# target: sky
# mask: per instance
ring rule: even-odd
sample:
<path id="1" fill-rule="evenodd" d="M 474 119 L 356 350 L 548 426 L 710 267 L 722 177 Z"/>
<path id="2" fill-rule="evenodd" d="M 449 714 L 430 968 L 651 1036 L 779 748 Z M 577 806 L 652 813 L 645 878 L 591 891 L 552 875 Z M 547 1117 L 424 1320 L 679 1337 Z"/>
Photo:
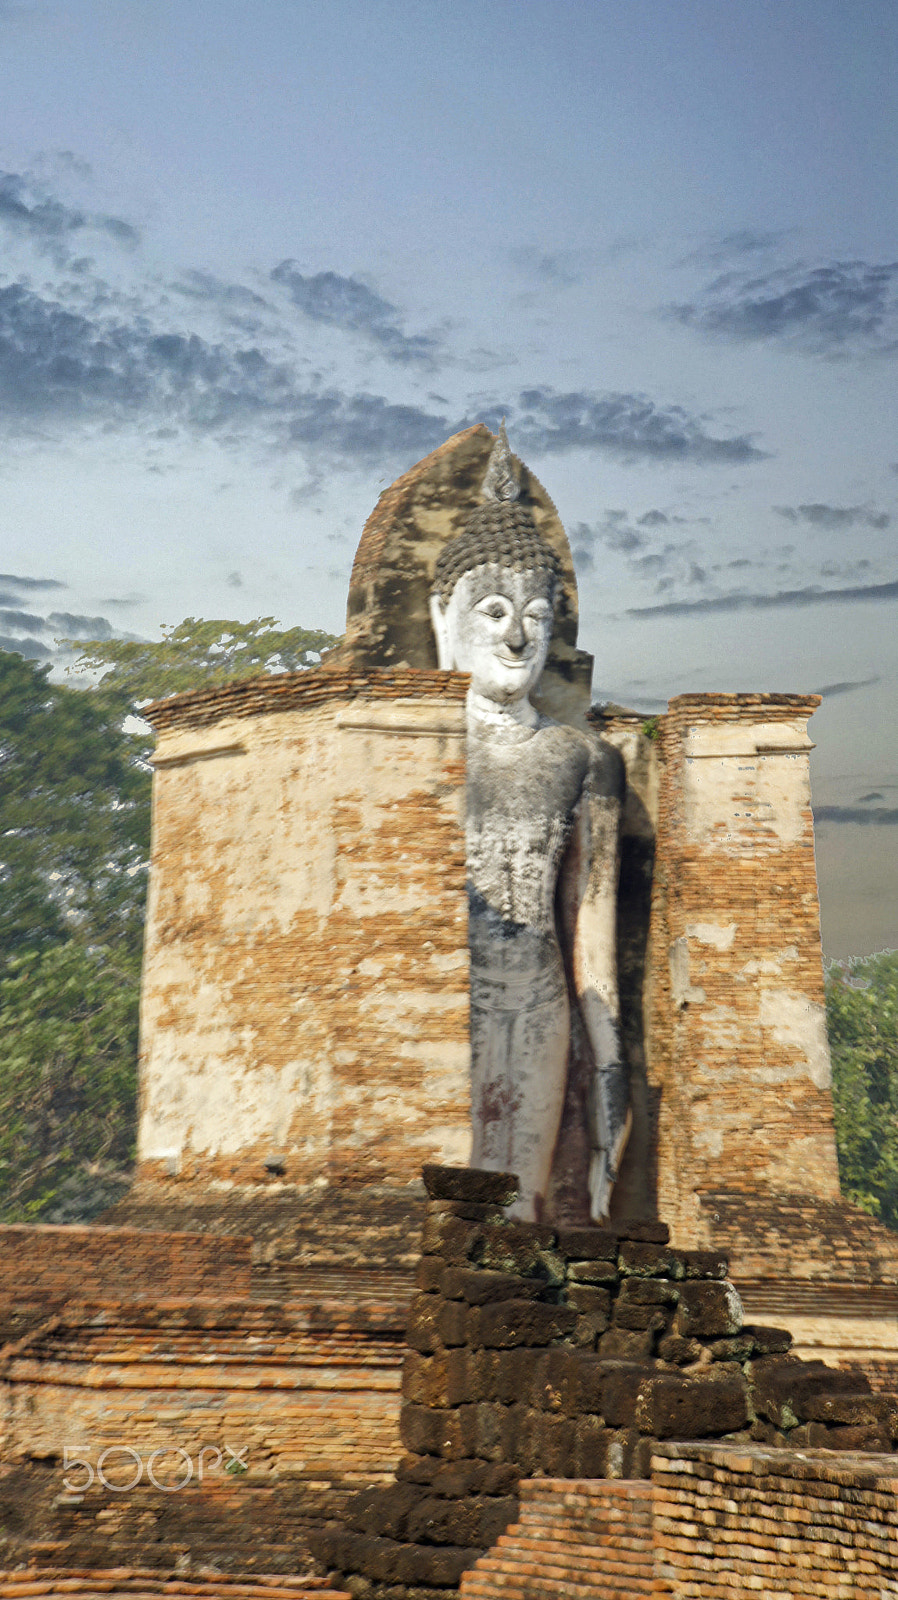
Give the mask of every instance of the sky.
<path id="1" fill-rule="evenodd" d="M 384 486 L 462 426 L 506 418 L 510 441 L 555 499 L 576 556 L 583 646 L 595 654 L 594 696 L 654 713 L 678 692 L 758 690 L 823 694 L 810 728 L 824 950 L 833 959 L 898 946 L 898 446 L 898 7 L 888 0 L 452 0 L 0 0 L 0 646 L 64 667 L 72 658 L 58 638 L 148 637 L 186 617 L 259 618 L 342 632 L 350 564 L 366 517 Z"/>

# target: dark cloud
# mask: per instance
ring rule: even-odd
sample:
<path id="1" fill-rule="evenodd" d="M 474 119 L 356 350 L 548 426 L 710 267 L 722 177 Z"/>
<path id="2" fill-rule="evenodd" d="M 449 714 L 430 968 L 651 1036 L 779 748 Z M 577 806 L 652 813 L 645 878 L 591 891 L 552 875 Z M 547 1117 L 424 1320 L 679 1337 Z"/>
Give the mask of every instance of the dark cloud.
<path id="1" fill-rule="evenodd" d="M 881 681 L 880 676 L 874 676 L 865 680 L 851 681 L 842 681 L 818 687 L 814 692 L 826 698 L 836 697 L 877 684 Z M 882 798 L 880 795 L 875 798 Z"/>
<path id="2" fill-rule="evenodd" d="M 240 572 L 235 570 L 229 573 L 226 580 L 229 587 L 236 588 L 241 588 L 243 585 L 243 580 Z"/>
<path id="3" fill-rule="evenodd" d="M 33 637 L 24 636 L 22 637 L 0 634 L 0 649 L 12 653 L 17 653 L 29 660 L 47 660 L 52 653 L 48 649 L 45 643 Z"/>
<path id="4" fill-rule="evenodd" d="M 260 310 L 268 308 L 269 303 L 260 294 L 244 285 L 227 282 L 208 272 L 189 269 L 171 288 L 188 299 L 211 302 L 219 306 L 234 307 L 252 307 Z"/>
<path id="5" fill-rule="evenodd" d="M 811 267 L 800 263 L 759 277 L 731 271 L 716 278 L 693 302 L 668 306 L 667 315 L 706 334 L 742 342 L 773 341 L 810 353 L 836 357 L 898 349 L 898 262 L 872 264 L 861 261 L 846 261 Z"/>
<path id="6" fill-rule="evenodd" d="M 124 219 L 99 213 L 90 213 L 70 206 L 57 199 L 35 180 L 23 174 L 0 171 L 0 225 L 26 236 L 39 246 L 58 246 L 71 235 L 87 231 L 106 235 L 118 243 L 129 246 L 136 245 L 140 236 L 138 230 Z"/>
<path id="7" fill-rule="evenodd" d="M 609 509 L 605 511 L 601 520 L 594 524 L 579 522 L 573 526 L 570 536 L 575 559 L 580 555 L 584 565 L 592 566 L 594 560 L 595 545 L 601 545 L 610 550 L 628 555 L 644 549 L 649 540 L 632 526 L 626 510 Z"/>
<path id="8" fill-rule="evenodd" d="M 855 526 L 865 526 L 878 531 L 886 529 L 892 522 L 890 513 L 876 510 L 868 506 L 838 506 L 816 502 L 794 506 L 776 506 L 772 508 L 778 515 L 793 523 L 801 522 L 828 531 L 838 531 Z"/>
<path id="9" fill-rule="evenodd" d="M 121 635 L 104 616 L 90 616 L 65 612 L 52 612 L 48 615 L 46 625 L 54 629 L 59 637 L 70 639 L 108 641 Z"/>
<path id="10" fill-rule="evenodd" d="M 25 658 L 54 664 L 58 667 L 72 664 L 81 646 L 76 641 L 123 639 L 135 641 L 140 639 L 139 635 L 124 632 L 112 625 L 106 617 L 59 611 L 50 612 L 46 617 L 16 609 L 0 609 L 0 628 L 7 631 L 0 633 L 0 649 L 22 654 Z"/>
<path id="11" fill-rule="evenodd" d="M 294 306 L 312 321 L 364 335 L 375 343 L 389 360 L 403 364 L 422 364 L 432 367 L 441 346 L 435 338 L 424 335 L 406 335 L 402 330 L 398 308 L 382 298 L 357 279 L 330 272 L 304 275 L 294 260 L 284 260 L 271 273 L 271 279 L 286 289 Z"/>
<path id="12" fill-rule="evenodd" d="M 8 573 L 0 573 L 0 583 L 4 583 L 23 590 L 41 590 L 64 589 L 69 586 L 59 580 L 42 578 L 36 578 Z"/>
<path id="13" fill-rule="evenodd" d="M 693 541 L 668 539 L 662 543 L 655 543 L 655 533 L 673 523 L 684 523 L 688 519 L 659 512 L 648 512 L 634 521 L 624 509 L 607 509 L 594 524 L 579 523 L 574 525 L 570 535 L 575 566 L 588 570 L 596 566 L 596 550 L 601 547 L 624 557 L 631 572 L 639 579 L 653 581 L 657 592 L 664 592 L 676 584 L 693 588 L 708 583 L 708 569 L 697 560 Z"/>
<path id="14" fill-rule="evenodd" d="M 672 522 L 681 522 L 685 519 L 677 517 L 672 518 L 667 514 L 658 509 L 651 509 L 637 519 L 637 525 L 641 528 L 651 528 L 667 526 Z"/>
<path id="15" fill-rule="evenodd" d="M 514 266 L 540 283 L 553 288 L 571 287 L 582 281 L 582 271 L 575 265 L 576 257 L 572 251 L 542 251 L 534 247 L 526 246 L 510 250 L 509 258 Z"/>
<path id="16" fill-rule="evenodd" d="M 698 600 L 675 600 L 658 605 L 628 609 L 626 614 L 632 617 L 645 618 L 649 617 L 744 611 L 778 608 L 797 608 L 839 602 L 885 601 L 898 599 L 898 580 L 875 585 L 852 586 L 835 589 L 822 589 L 818 585 L 773 593 L 737 593 Z"/>
<path id="17" fill-rule="evenodd" d="M 509 411 L 517 445 L 523 450 L 553 453 L 575 449 L 600 450 L 628 460 L 637 459 L 705 464 L 742 464 L 764 458 L 764 454 L 747 434 L 727 439 L 708 434 L 703 421 L 677 406 L 660 407 L 643 395 L 616 393 L 597 394 L 587 391 L 560 393 L 546 387 L 521 391 L 516 412 Z"/>
<path id="18" fill-rule="evenodd" d="M 155 314 L 98 296 L 96 306 L 39 293 L 21 280 L 0 287 L 0 429 L 46 437 L 52 428 L 101 427 L 109 431 L 140 424 L 148 439 L 183 431 L 242 444 L 250 432 L 279 448 L 300 447 L 324 460 L 342 459 L 387 464 L 403 457 L 416 459 L 477 418 L 392 401 L 377 393 L 347 393 L 284 357 L 270 355 L 259 339 L 229 327 L 215 340 L 158 323 L 164 307 Z M 763 453 L 745 436 L 729 439 L 713 437 L 702 420 L 678 407 L 659 407 L 644 396 L 529 389 L 511 404 L 482 407 L 496 423 L 506 409 L 519 449 L 555 453 L 576 449 L 606 452 L 627 459 L 733 464 L 759 459 Z"/>
<path id="19" fill-rule="evenodd" d="M 328 455 L 380 460 L 393 454 L 425 454 L 465 421 L 431 413 L 413 405 L 396 405 L 381 396 L 302 384 L 290 364 L 272 359 L 255 344 L 215 343 L 191 333 L 153 331 L 145 316 L 91 316 L 41 296 L 22 282 L 0 287 L 0 423 L 13 432 L 57 422 L 67 426 L 101 423 L 108 429 L 139 421 L 175 423 L 198 434 L 244 437 L 248 427 L 264 430 L 273 442 L 311 446 Z"/>
<path id="20" fill-rule="evenodd" d="M 882 801 L 885 797 L 883 793 L 879 791 L 872 791 L 859 797 L 857 804 L 863 804 L 878 801 Z"/>
<path id="21" fill-rule="evenodd" d="M 744 228 L 710 240 L 683 258 L 678 265 L 717 265 L 738 260 L 748 256 L 760 254 L 781 246 L 787 236 L 786 230 L 768 231 Z"/>
<path id="22" fill-rule="evenodd" d="M 898 826 L 898 809 L 879 807 L 865 810 L 858 806 L 813 806 L 815 826 L 827 823 L 844 824 L 858 824 L 868 826 Z"/>
<path id="23" fill-rule="evenodd" d="M 16 629 L 41 628 L 45 625 L 42 618 L 27 612 L 13 609 L 2 609 L 0 613 L 0 626 Z"/>

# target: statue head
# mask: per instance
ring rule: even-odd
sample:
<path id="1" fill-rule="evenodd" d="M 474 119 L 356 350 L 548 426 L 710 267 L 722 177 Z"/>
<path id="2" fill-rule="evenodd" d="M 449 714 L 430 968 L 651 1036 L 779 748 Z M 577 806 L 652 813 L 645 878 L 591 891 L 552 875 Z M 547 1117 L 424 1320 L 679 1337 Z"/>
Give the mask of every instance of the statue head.
<path id="1" fill-rule="evenodd" d="M 554 551 L 544 542 L 528 509 L 520 503 L 503 424 L 484 479 L 483 503 L 470 515 L 461 534 L 444 548 L 437 563 L 430 605 L 440 667 L 470 672 L 474 692 L 504 705 L 528 698 L 544 668 L 552 635 L 555 601 L 560 583 L 560 565 Z"/>

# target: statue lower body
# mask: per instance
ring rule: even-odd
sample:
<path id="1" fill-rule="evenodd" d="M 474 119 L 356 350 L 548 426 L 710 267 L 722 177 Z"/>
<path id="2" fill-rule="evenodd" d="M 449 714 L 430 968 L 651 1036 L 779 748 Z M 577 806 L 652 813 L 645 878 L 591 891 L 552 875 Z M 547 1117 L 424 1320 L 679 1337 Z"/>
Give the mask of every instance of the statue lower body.
<path id="1" fill-rule="evenodd" d="M 541 963 L 536 969 L 524 970 L 501 959 L 489 959 L 496 952 L 472 950 L 471 1005 L 473 1167 L 514 1172 L 520 1179 L 520 1198 L 509 1211 L 524 1220 L 541 1220 L 564 1103 L 568 1066 L 570 1030 L 569 1000 L 559 951 L 547 963 L 544 944 Z"/>

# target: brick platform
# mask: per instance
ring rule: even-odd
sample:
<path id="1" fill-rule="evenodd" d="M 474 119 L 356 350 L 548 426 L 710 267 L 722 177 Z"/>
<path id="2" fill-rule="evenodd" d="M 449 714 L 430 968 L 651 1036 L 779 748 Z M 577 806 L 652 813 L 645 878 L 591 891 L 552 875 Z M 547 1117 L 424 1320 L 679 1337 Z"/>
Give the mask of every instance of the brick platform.
<path id="1" fill-rule="evenodd" d="M 520 1517 L 476 1565 L 463 1575 L 459 1592 L 461 1600 L 544 1600 L 552 1594 L 569 1600 L 632 1600 L 659 1593 L 655 1583 L 655 1563 L 652 1536 L 652 1487 L 641 1481 L 607 1482 L 537 1479 L 522 1483 Z"/>
<path id="2" fill-rule="evenodd" d="M 404 1340 L 401 1312 L 393 1304 L 333 1302 L 310 1304 L 195 1299 L 141 1303 L 71 1304 L 7 1350 L 1 1370 L 6 1391 L 4 1457 L 60 1459 L 65 1445 L 88 1445 L 93 1461 L 107 1448 L 124 1445 L 144 1456 L 165 1445 L 184 1448 L 194 1459 L 201 1448 L 231 1446 L 246 1452 L 253 1474 L 277 1477 L 285 1472 L 317 1482 L 371 1483 L 388 1478 L 398 1458 L 399 1389 Z"/>
<path id="3" fill-rule="evenodd" d="M 77 1571 L 64 1569 L 43 1569 L 38 1579 L 33 1572 L 0 1572 L 0 1600 L 30 1600 L 38 1596 L 53 1600 L 63 1596 L 78 1595 L 88 1600 L 101 1596 L 116 1600 L 117 1596 L 142 1597 L 170 1596 L 189 1597 L 193 1600 L 352 1600 L 348 1592 L 334 1589 L 327 1579 L 313 1576 L 297 1579 L 268 1575 L 211 1576 L 205 1581 L 190 1582 L 160 1575 L 151 1569 L 116 1568 Z"/>
<path id="4" fill-rule="evenodd" d="M 546 1600 L 550 1595 L 572 1600 L 609 1600 L 664 1595 L 676 1600 L 753 1600 L 781 1595 L 784 1600 L 875 1600 L 898 1593 L 898 1457 L 867 1457 L 686 1444 L 658 1447 L 651 1460 L 651 1481 L 607 1482 L 536 1479 L 521 1485 L 521 1517 L 461 1579 L 460 1600 Z"/>

